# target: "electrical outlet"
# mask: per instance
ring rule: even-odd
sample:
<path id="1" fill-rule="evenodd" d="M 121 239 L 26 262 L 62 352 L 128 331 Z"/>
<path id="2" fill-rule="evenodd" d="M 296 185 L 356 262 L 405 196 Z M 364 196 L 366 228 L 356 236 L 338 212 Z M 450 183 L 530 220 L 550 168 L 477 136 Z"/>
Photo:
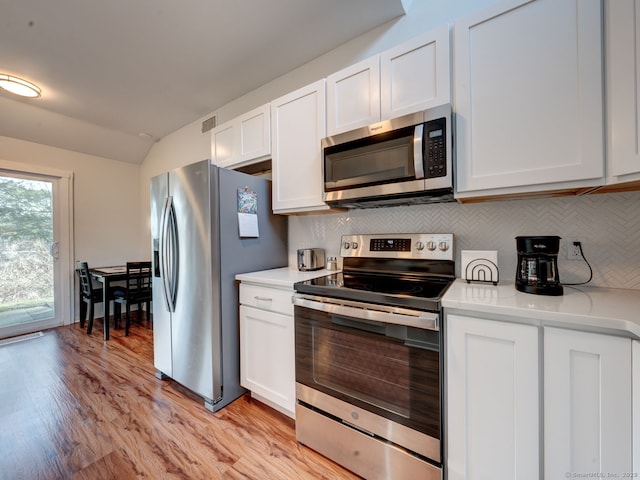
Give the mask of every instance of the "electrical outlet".
<path id="1" fill-rule="evenodd" d="M 582 260 L 582 256 L 580 248 L 576 243 L 579 243 L 584 249 L 584 240 L 577 238 L 567 238 L 566 242 L 567 256 L 567 260 Z"/>

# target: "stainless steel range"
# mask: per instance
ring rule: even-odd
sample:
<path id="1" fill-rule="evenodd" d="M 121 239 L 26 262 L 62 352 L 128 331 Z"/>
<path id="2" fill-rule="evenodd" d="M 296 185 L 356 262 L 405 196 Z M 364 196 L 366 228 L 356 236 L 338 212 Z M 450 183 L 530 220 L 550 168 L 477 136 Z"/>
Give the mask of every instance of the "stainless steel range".
<path id="1" fill-rule="evenodd" d="M 386 235 L 351 235 L 342 237 L 341 254 L 343 261 L 342 272 L 298 283 L 294 285 L 296 372 L 296 436 L 299 441 L 367 479 L 442 479 L 442 336 L 440 331 L 441 297 L 455 277 L 453 234 L 390 234 Z"/>

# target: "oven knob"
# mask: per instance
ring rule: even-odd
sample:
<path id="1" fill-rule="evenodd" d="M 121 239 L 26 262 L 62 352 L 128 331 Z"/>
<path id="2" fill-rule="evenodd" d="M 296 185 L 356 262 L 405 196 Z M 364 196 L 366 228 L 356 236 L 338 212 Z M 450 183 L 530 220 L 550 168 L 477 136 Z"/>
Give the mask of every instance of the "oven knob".
<path id="1" fill-rule="evenodd" d="M 344 242 L 343 247 L 346 250 L 348 250 L 350 247 L 351 246 L 349 242 Z"/>
<path id="2" fill-rule="evenodd" d="M 434 241 L 429 241 L 427 244 L 427 246 L 428 250 L 433 251 L 438 247 Z"/>
<path id="3" fill-rule="evenodd" d="M 447 242 L 443 241 L 441 241 L 438 246 L 441 251 L 447 251 L 449 248 L 449 246 Z"/>
<path id="4" fill-rule="evenodd" d="M 419 240 L 416 244 L 416 248 L 418 251 L 422 251 L 425 247 L 424 243 L 420 241 Z"/>
<path id="5" fill-rule="evenodd" d="M 352 249 L 354 249 L 354 250 L 358 248 L 358 243 L 356 242 L 352 242 Z"/>

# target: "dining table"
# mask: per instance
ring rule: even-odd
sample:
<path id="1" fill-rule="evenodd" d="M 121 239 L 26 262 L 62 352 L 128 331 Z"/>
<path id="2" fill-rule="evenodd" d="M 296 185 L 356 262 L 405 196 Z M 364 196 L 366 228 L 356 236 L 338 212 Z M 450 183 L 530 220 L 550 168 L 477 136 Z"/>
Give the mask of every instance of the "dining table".
<path id="1" fill-rule="evenodd" d="M 110 332 L 109 320 L 110 316 L 110 300 L 112 296 L 111 294 L 116 283 L 126 281 L 127 275 L 127 270 L 126 265 L 119 265 L 117 266 L 110 266 L 90 268 L 89 272 L 92 278 L 96 280 L 102 284 L 103 298 L 103 315 L 104 319 L 103 323 L 104 327 L 104 341 L 109 340 Z"/>

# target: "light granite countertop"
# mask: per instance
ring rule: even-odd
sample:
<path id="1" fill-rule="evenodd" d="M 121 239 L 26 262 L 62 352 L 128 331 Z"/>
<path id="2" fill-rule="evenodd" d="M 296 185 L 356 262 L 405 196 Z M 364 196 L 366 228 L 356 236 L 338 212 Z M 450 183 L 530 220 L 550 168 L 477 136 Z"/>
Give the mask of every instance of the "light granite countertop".
<path id="1" fill-rule="evenodd" d="M 446 292 L 442 301 L 445 312 L 468 313 L 477 316 L 498 316 L 497 319 L 543 326 L 555 326 L 593 332 L 624 336 L 640 340 L 640 290 L 635 290 L 600 288 L 583 286 L 577 287 L 565 286 L 563 296 L 547 296 L 524 293 L 516 290 L 514 284 L 500 284 L 496 286 L 489 284 L 468 283 L 461 279 L 457 279 Z"/>
<path id="2" fill-rule="evenodd" d="M 312 271 L 300 271 L 295 268 L 285 267 L 280 268 L 240 274 L 237 274 L 235 278 L 242 282 L 255 283 L 270 286 L 277 288 L 284 288 L 293 290 L 294 283 L 331 274 L 337 272 L 324 269 Z"/>
<path id="3" fill-rule="evenodd" d="M 490 284 L 468 283 L 461 279 L 457 279 L 443 295 L 442 304 L 446 312 L 464 313 L 476 316 L 486 316 L 500 320 L 543 326 L 554 326 L 592 332 L 624 336 L 640 340 L 640 290 L 635 290 L 602 288 L 583 286 L 575 287 L 565 286 L 563 296 L 550 296 L 529 294 L 517 291 L 514 284 L 500 284 L 496 286 Z M 277 288 L 293 290 L 294 283 L 335 273 L 325 269 L 303 272 L 294 268 L 285 267 L 275 269 L 252 272 L 236 275 L 236 280 L 270 286 Z"/>

